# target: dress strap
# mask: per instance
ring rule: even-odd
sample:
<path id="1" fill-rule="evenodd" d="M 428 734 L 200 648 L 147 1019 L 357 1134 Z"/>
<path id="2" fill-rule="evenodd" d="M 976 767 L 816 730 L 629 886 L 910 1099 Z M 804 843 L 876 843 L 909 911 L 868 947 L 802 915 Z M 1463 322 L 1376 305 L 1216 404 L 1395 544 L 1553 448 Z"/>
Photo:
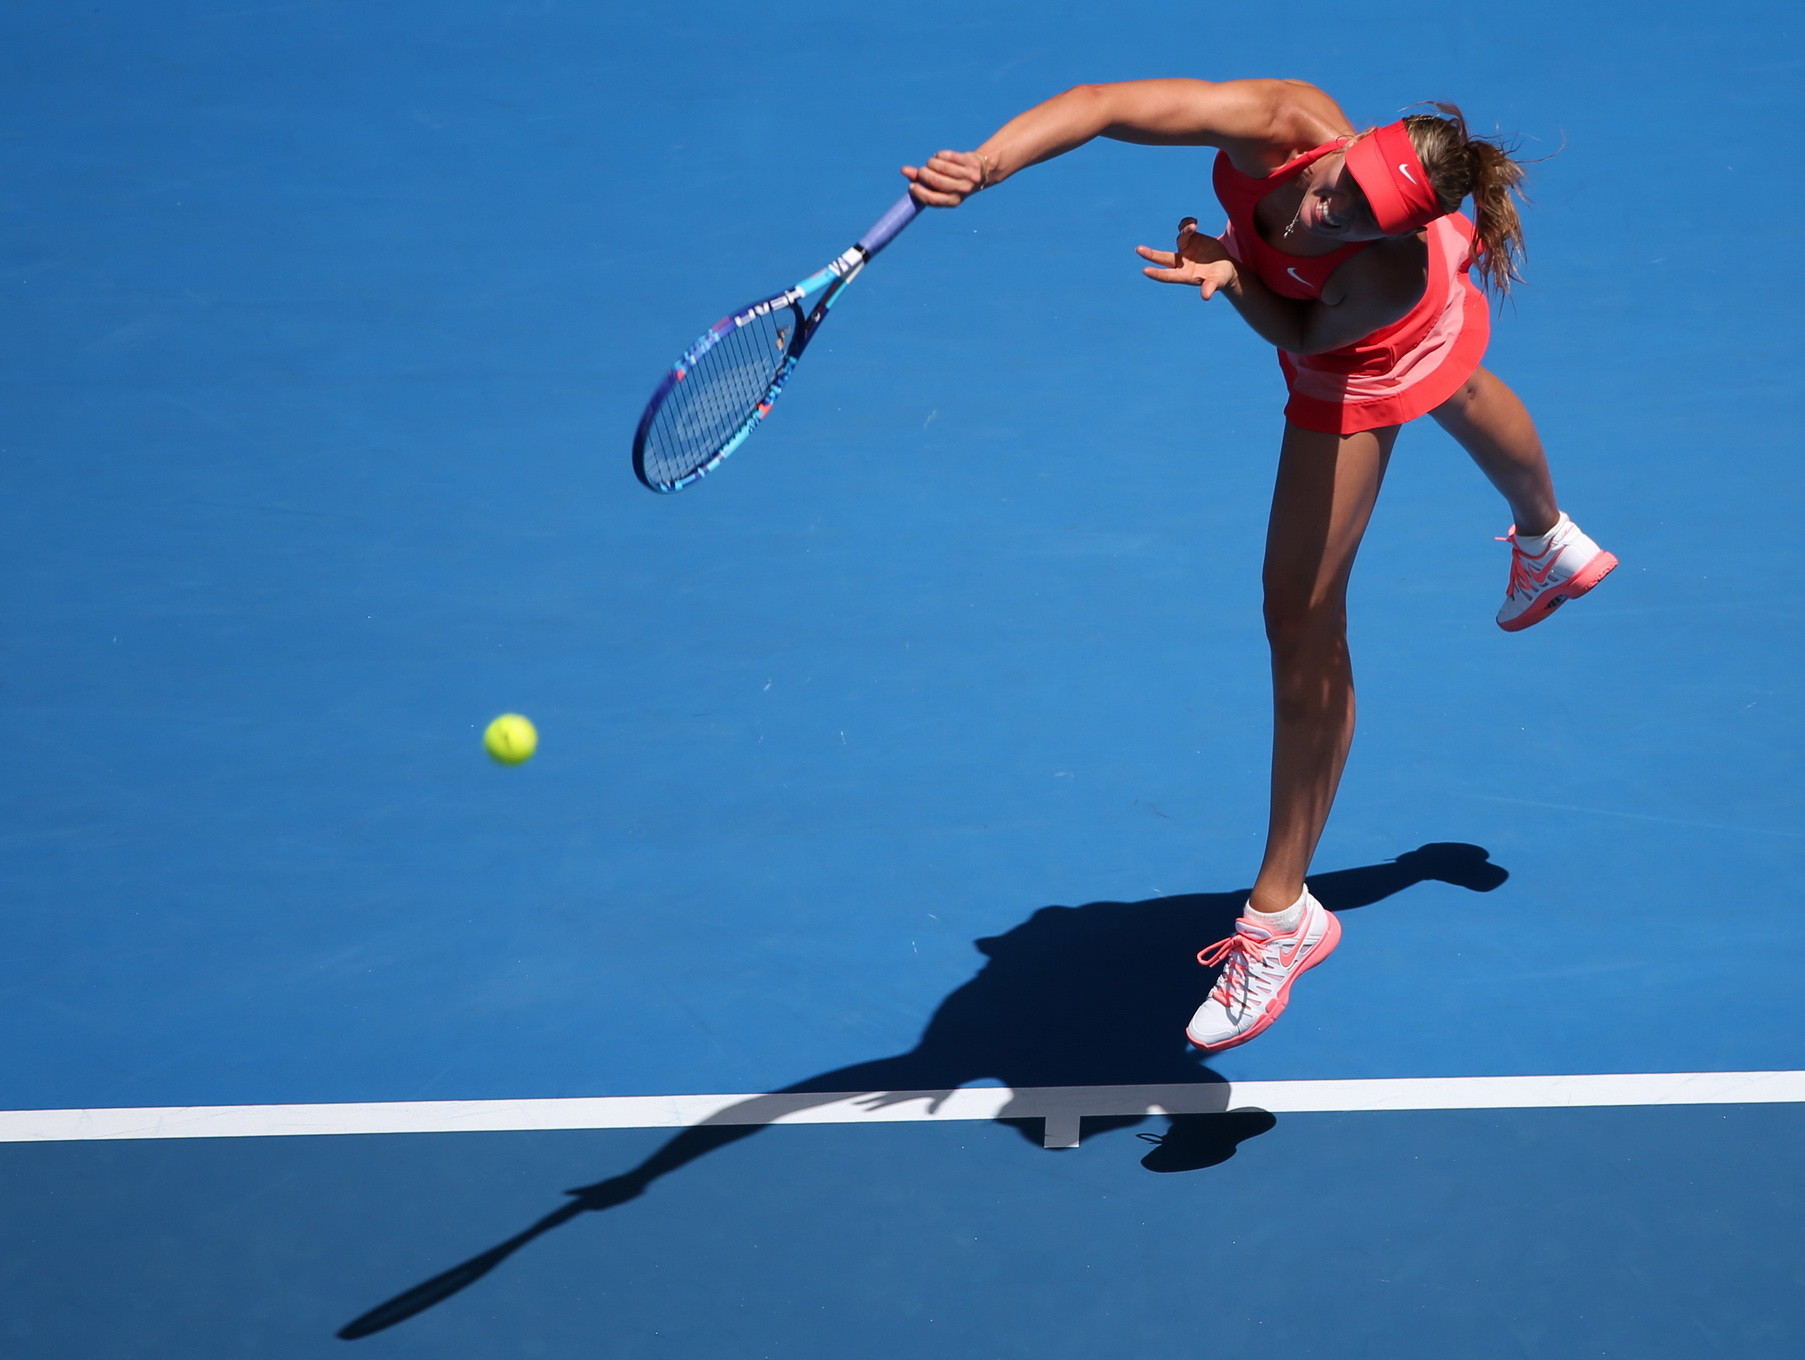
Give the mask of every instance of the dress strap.
<path id="1" fill-rule="evenodd" d="M 1319 145 L 1301 153 L 1264 176 L 1248 176 L 1233 167 L 1231 161 L 1229 168 L 1249 183 L 1262 186 L 1261 196 L 1272 191 L 1301 170 L 1324 156 L 1343 148 L 1352 141 L 1353 137 L 1341 137 Z"/>

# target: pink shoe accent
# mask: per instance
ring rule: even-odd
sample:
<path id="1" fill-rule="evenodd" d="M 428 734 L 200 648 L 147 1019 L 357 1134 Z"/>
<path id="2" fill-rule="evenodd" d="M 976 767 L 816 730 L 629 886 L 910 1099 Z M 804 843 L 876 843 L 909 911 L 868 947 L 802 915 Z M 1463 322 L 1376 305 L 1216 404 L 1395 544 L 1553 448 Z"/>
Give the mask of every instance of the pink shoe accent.
<path id="1" fill-rule="evenodd" d="M 1499 624 L 1507 632 L 1521 631 L 1546 618 L 1563 603 L 1585 595 L 1619 565 L 1618 558 L 1610 552 L 1601 550 L 1588 564 L 1563 584 L 1550 590 L 1513 619 Z"/>
<path id="2" fill-rule="evenodd" d="M 1247 1030 L 1226 1040 L 1212 1044 L 1200 1042 L 1187 1033 L 1187 1039 L 1196 1047 L 1206 1052 L 1215 1053 L 1246 1043 L 1261 1034 L 1275 1022 L 1287 1007 L 1290 991 L 1297 978 L 1326 959 L 1338 945 L 1343 929 L 1333 913 L 1324 909 L 1326 928 L 1322 937 L 1287 978 L 1268 1003 L 1264 1014 Z M 1225 961 L 1231 953 L 1243 952 L 1255 955 L 1261 952 L 1261 946 L 1276 941 L 1256 941 L 1238 931 L 1234 935 L 1200 952 L 1197 959 L 1207 967 Z M 1306 925 L 1300 924 L 1297 932 L 1300 936 Z M 1284 940 L 1290 937 L 1279 936 L 1274 940 Z"/>

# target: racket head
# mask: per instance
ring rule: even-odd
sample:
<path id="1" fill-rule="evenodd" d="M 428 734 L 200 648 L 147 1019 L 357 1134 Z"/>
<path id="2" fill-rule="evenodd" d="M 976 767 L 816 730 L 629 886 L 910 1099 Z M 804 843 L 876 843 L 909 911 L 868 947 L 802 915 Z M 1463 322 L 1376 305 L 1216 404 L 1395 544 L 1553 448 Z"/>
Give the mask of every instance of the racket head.
<path id="1" fill-rule="evenodd" d="M 633 441 L 633 468 L 640 481 L 651 490 L 672 494 L 707 474 L 737 448 L 769 411 L 825 308 L 817 306 L 814 317 L 806 317 L 800 305 L 807 294 L 795 290 L 750 306 L 713 325 L 665 375 L 643 413 Z"/>

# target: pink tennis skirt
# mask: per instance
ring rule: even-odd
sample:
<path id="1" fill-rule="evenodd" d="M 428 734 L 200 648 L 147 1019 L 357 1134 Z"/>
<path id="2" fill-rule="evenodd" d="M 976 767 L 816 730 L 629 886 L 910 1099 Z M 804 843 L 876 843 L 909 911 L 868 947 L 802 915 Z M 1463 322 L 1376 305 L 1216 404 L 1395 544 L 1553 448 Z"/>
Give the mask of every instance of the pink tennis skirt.
<path id="1" fill-rule="evenodd" d="M 1430 411 L 1452 397 L 1480 366 L 1489 340 L 1490 316 L 1486 299 L 1469 277 L 1472 225 L 1464 215 L 1455 214 L 1433 221 L 1426 230 L 1430 256 L 1429 282 L 1424 297 L 1404 320 L 1342 350 L 1316 355 L 1277 354 L 1291 395 L 1284 413 L 1293 424 L 1317 432 L 1345 434 L 1402 424 Z"/>

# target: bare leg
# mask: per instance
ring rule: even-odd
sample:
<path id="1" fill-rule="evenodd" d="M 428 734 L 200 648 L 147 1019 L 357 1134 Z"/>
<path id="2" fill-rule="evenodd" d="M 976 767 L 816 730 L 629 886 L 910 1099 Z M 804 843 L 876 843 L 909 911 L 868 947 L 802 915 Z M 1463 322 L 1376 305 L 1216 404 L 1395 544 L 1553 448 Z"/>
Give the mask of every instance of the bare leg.
<path id="1" fill-rule="evenodd" d="M 1255 910 L 1273 912 L 1289 908 L 1301 894 L 1308 866 L 1327 819 L 1351 743 L 1355 713 L 1351 669 L 1345 634 L 1345 591 L 1352 564 L 1370 516 L 1397 433 L 1397 426 L 1337 437 L 1286 425 L 1268 535 L 1264 574 L 1266 627 L 1271 646 L 1274 683 L 1274 737 L 1269 830 L 1264 859 L 1250 899 Z"/>
<path id="2" fill-rule="evenodd" d="M 1511 506 L 1518 532 L 1528 535 L 1544 534 L 1558 522 L 1559 509 L 1543 447 L 1529 412 L 1513 391 L 1487 370 L 1481 367 L 1454 396 L 1431 413 L 1439 424 L 1459 442 Z"/>

